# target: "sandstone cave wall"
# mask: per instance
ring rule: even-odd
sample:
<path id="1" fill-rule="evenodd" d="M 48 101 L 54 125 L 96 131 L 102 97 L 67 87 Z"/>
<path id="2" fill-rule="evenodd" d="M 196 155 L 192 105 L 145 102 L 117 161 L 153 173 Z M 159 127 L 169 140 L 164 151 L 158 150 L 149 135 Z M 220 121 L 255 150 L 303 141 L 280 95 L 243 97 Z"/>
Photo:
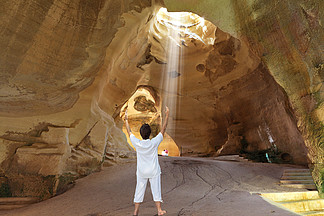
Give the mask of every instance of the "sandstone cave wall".
<path id="1" fill-rule="evenodd" d="M 287 94 L 297 118 L 297 122 L 298 128 L 301 132 L 308 149 L 308 154 L 314 178 L 321 191 L 323 171 L 323 163 L 324 117 L 323 101 L 324 96 L 323 81 L 324 77 L 323 66 L 323 40 L 324 2 L 315 0 L 310 1 L 296 0 L 298 1 L 278 0 L 272 1 L 260 0 L 238 1 L 240 0 L 222 1 L 214 1 L 210 0 L 197 2 L 193 0 L 176 1 L 164 0 L 165 4 L 170 11 L 191 11 L 204 17 L 218 26 L 224 31 L 228 32 L 247 43 L 250 48 L 256 55 L 260 56 L 274 78 L 283 88 Z"/>
<path id="2" fill-rule="evenodd" d="M 167 62 L 162 59 L 163 54 L 156 39 L 147 35 L 161 2 L 141 1 L 111 1 L 94 2 L 42 1 L 19 2 L 13 1 L 0 3 L 1 13 L 0 26 L 4 29 L 0 35 L 0 43 L 5 48 L 0 51 L 1 93 L 0 113 L 1 183 L 17 190 L 11 190 L 12 195 L 19 196 L 25 195 L 46 198 L 65 188 L 74 178 L 90 173 L 99 168 L 107 149 L 116 161 L 120 157 L 132 157 L 133 153 L 126 143 L 125 136 L 122 131 L 122 121 L 118 116 L 123 105 L 140 86 L 148 86 L 162 98 L 178 97 L 181 112 L 171 118 L 168 132 L 185 153 L 229 153 L 237 152 L 245 144 L 246 151 L 263 150 L 268 149 L 270 143 L 268 138 L 270 132 L 280 151 L 289 153 L 296 163 L 305 163 L 303 145 L 305 139 L 313 163 L 321 163 L 321 150 L 318 146 L 323 138 L 323 113 L 322 60 L 317 49 L 322 33 L 320 8 L 322 4 L 311 1 L 290 3 L 293 7 L 288 7 L 288 1 L 274 1 L 270 3 L 259 1 L 248 1 L 244 3 L 237 1 L 164 1 L 169 10 L 193 11 L 209 20 L 217 26 L 214 33 L 219 40 L 207 48 L 193 49 L 198 42 L 187 43 L 191 50 L 187 54 L 185 73 L 180 71 L 179 79 L 183 79 L 181 95 L 166 93 L 161 87 L 161 71 Z M 302 56 L 300 47 L 308 37 L 301 37 L 294 29 L 304 29 L 311 39 L 306 49 L 310 54 Z M 299 28 L 287 28 L 287 17 L 300 17 Z M 266 11 L 270 11 L 280 17 L 271 17 Z M 264 2 L 265 8 L 259 7 Z"/>
<path id="3" fill-rule="evenodd" d="M 206 21 L 207 37 L 216 38 L 212 45 L 206 46 L 195 40 L 186 39 L 182 48 L 182 67 L 174 78 L 181 86 L 178 92 L 167 92 L 170 90 L 161 88 L 161 82 L 166 76 L 170 76 L 170 72 L 166 71 L 168 47 L 169 30 L 154 21 L 154 16 L 150 21 L 139 25 L 136 31 L 130 33 L 130 40 L 127 35 L 128 28 L 120 29 L 116 38 L 108 48 L 118 50 L 114 47 L 119 47 L 117 57 L 111 61 L 109 78 L 104 88 L 104 92 L 114 92 L 114 94 L 103 94 L 100 101 L 105 109 L 115 109 L 114 117 L 118 115 L 121 105 L 126 102 L 125 98 L 131 90 L 137 86 L 150 86 L 155 94 L 161 97 L 162 104 L 169 99 L 173 99 L 178 102 L 177 112 L 172 109 L 168 132 L 179 146 L 183 155 L 192 154 L 214 155 L 221 148 L 220 154 L 235 154 L 244 152 L 252 155 L 256 152 L 269 150 L 275 145 L 281 153 L 287 153 L 293 157 L 289 162 L 305 164 L 306 160 L 304 143 L 296 124 L 296 120 L 285 93 L 279 85 L 271 77 L 267 68 L 263 66 L 259 58 L 243 43 Z M 129 16 L 126 23 L 134 24 L 134 17 Z M 269 141 L 270 133 L 275 142 Z M 231 127 L 237 127 L 233 132 Z"/>
<path id="4" fill-rule="evenodd" d="M 100 99 L 102 82 L 106 80 L 108 68 L 104 68 L 107 49 L 119 28 L 123 27 L 125 23 L 122 14 L 130 11 L 134 14 L 140 14 L 144 8 L 148 8 L 145 14 L 145 19 L 150 13 L 151 1 L 99 1 L 93 2 L 73 1 L 9 1 L 0 3 L 1 13 L 0 25 L 2 30 L 0 34 L 1 47 L 0 54 L 0 71 L 1 75 L 0 86 L 1 101 L 0 106 L 0 186 L 1 196 L 34 196 L 45 199 L 65 190 L 74 179 L 100 169 L 102 163 L 107 152 L 111 161 L 117 161 L 123 158 L 134 158 L 134 151 L 127 145 L 125 136 L 121 129 L 123 123 L 114 120 L 113 115 L 115 108 L 103 110 L 97 105 Z M 135 90 L 135 86 L 129 93 Z"/>

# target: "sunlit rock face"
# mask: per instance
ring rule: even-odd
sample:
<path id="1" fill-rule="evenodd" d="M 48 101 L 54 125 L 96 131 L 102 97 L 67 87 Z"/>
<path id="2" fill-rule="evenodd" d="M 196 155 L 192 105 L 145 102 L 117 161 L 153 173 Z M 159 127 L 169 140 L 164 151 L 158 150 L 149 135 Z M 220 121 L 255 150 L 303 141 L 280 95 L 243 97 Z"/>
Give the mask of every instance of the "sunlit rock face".
<path id="1" fill-rule="evenodd" d="M 167 15 L 162 12 L 162 16 L 158 14 L 151 30 L 149 39 L 151 54 L 158 60 L 146 66 L 150 72 L 150 77 L 156 77 L 161 70 L 167 77 L 171 77 L 167 82 L 173 82 L 174 78 L 178 80 L 178 88 L 173 90 L 165 89 L 161 90 L 165 101 L 175 100 L 177 104 L 177 111 L 173 111 L 168 132 L 182 149 L 182 154 L 216 154 L 236 154 L 241 153 L 253 158 L 256 152 L 277 149 L 278 158 L 281 152 L 290 154 L 294 163 L 306 163 L 305 149 L 302 137 L 297 128 L 296 120 L 284 91 L 274 80 L 266 67 L 256 55 L 250 50 L 246 44 L 219 29 L 209 22 L 195 15 L 188 13 L 171 13 Z M 179 47 L 180 59 L 181 64 L 176 72 L 177 77 L 169 73 L 174 72 L 165 70 L 171 59 L 176 58 L 170 50 L 173 46 Z M 151 79 L 146 84 L 159 89 L 159 85 Z M 172 16 L 180 17 L 185 22 L 178 25 L 178 20 Z M 169 31 L 176 31 L 173 35 Z"/>
<path id="2" fill-rule="evenodd" d="M 128 121 L 132 132 L 137 138 L 142 139 L 140 133 L 140 129 L 143 124 L 149 124 L 151 128 L 151 132 L 150 139 L 156 136 L 160 132 L 162 125 L 161 118 L 162 120 L 161 105 L 161 99 L 159 95 L 152 88 L 143 86 L 137 89 L 137 90 L 124 105 L 121 110 L 120 116 L 123 118 L 127 109 L 128 117 Z M 160 144 L 158 148 L 158 154 L 162 155 L 162 150 L 168 150 L 168 156 L 180 156 L 179 148 L 172 138 L 166 133 L 165 134 L 163 140 Z M 127 137 L 127 142 L 132 146 L 133 146 L 128 136 Z M 126 128 L 124 123 L 123 130 L 125 134 L 127 133 Z"/>
<path id="3" fill-rule="evenodd" d="M 1 16 L 0 23 L 1 28 L 0 39 L 1 46 L 0 55 L 0 75 L 0 158 L 1 168 L 0 172 L 1 180 L 2 196 L 35 196 L 45 199 L 65 190 L 74 179 L 99 170 L 107 152 L 112 153 L 114 161 L 120 161 L 126 158 L 134 158 L 134 151 L 127 144 L 125 136 L 121 129 L 122 122 L 114 121 L 113 113 L 108 110 L 103 110 L 97 106 L 98 98 L 101 94 L 99 85 L 106 77 L 109 69 L 104 66 L 107 49 L 118 30 L 125 25 L 125 19 L 121 15 L 130 11 L 130 14 L 145 14 L 137 18 L 140 20 L 148 17 L 153 10 L 151 1 L 100 1 L 92 2 L 73 1 L 33 1 L 27 2 L 12 1 L 0 3 Z"/>
<path id="4" fill-rule="evenodd" d="M 324 2 L 315 0 L 309 1 L 298 0 L 294 1 L 269 1 L 263 0 L 241 1 L 229 1 L 225 0 L 213 1 L 202 1 L 188 0 L 178 1 L 164 0 L 165 4 L 170 11 L 191 11 L 203 16 L 218 26 L 223 30 L 244 41 L 255 54 L 260 57 L 277 83 L 281 85 L 288 97 L 296 116 L 298 128 L 301 132 L 309 153 L 310 165 L 313 169 L 313 176 L 319 187 L 320 191 L 324 191 L 321 187 L 324 172 L 323 161 L 324 117 L 323 119 L 324 109 L 323 104 L 324 96 L 323 81 L 324 77 L 323 66 L 323 38 L 324 34 L 323 27 L 323 20 Z"/>
<path id="5" fill-rule="evenodd" d="M 312 3 L 288 3 L 284 1 L 266 2 L 259 0 L 244 4 L 236 1 L 164 1 L 169 10 L 196 12 L 206 19 L 190 13 L 168 14 L 165 9 L 159 12 L 162 4 L 158 1 L 113 1 L 103 0 L 98 2 L 39 1 L 23 2 L 13 1 L 0 3 L 1 12 L 0 53 L 0 143 L 1 183 L 11 189 L 11 194 L 17 196 L 38 196 L 43 199 L 65 190 L 71 181 L 99 169 L 106 153 L 115 161 L 120 161 L 124 158 L 134 158 L 134 151 L 127 143 L 122 120 L 125 105 L 139 88 L 144 87 L 150 91 L 150 97 L 136 97 L 132 107 L 145 116 L 134 119 L 132 126 L 135 134 L 139 124 L 146 120 L 152 122 L 154 114 L 158 113 L 157 124 L 161 119 L 161 112 L 165 105 L 171 106 L 170 120 L 167 132 L 177 144 L 182 155 L 203 155 L 242 154 L 255 159 L 265 159 L 265 152 L 272 153 L 277 161 L 306 164 L 305 142 L 313 163 L 321 163 L 322 151 L 320 147 L 323 137 L 323 86 L 322 56 L 318 48 L 323 35 L 320 4 Z M 290 20 L 296 28 L 286 24 Z M 168 83 L 172 83 L 173 88 L 166 88 Z"/>

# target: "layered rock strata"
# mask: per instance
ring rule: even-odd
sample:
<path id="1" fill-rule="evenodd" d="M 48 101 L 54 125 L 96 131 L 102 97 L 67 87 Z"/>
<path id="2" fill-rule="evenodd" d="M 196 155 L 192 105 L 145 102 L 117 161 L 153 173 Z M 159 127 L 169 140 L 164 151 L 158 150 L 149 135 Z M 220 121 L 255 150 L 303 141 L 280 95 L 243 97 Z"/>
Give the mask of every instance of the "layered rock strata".
<path id="1" fill-rule="evenodd" d="M 0 3 L 2 10 L 0 41 L 3 48 L 0 52 L 0 72 L 2 78 L 0 82 L 0 149 L 1 177 L 5 178 L 2 188 L 9 188 L 14 196 L 36 196 L 47 198 L 64 190 L 73 179 L 100 169 L 106 151 L 117 160 L 134 157 L 134 152 L 128 145 L 122 129 L 123 123 L 120 117 L 124 105 L 140 86 L 149 88 L 155 103 L 138 98 L 136 109 L 141 112 L 157 112 L 171 101 L 177 105 L 172 107 L 168 133 L 175 141 L 183 155 L 194 154 L 210 155 L 219 154 L 244 154 L 249 157 L 265 157 L 265 153 L 273 153 L 274 160 L 303 164 L 307 162 L 305 145 L 307 146 L 310 160 L 320 171 L 323 155 L 321 147 L 323 136 L 323 87 L 322 54 L 317 48 L 323 34 L 321 13 L 323 5 L 314 1 L 289 3 L 285 1 L 266 2 L 259 0 L 244 3 L 237 1 L 164 1 L 170 10 L 193 11 L 211 21 L 205 20 L 197 15 L 188 13 L 169 14 L 165 10 L 159 11 L 162 4 L 158 1 L 99 1 L 95 3 L 59 1 L 34 1 L 26 2 L 13 1 Z M 176 58 L 178 66 L 174 70 L 167 69 Z M 168 82 L 178 85 L 175 89 L 164 88 Z M 321 185 L 321 178 L 315 174 L 317 182 Z"/>
<path id="2" fill-rule="evenodd" d="M 13 1 L 0 3 L 1 13 L 0 25 L 2 30 L 0 34 L 1 42 L 0 60 L 1 64 L 0 99 L 0 144 L 0 156 L 2 184 L 0 188 L 2 196 L 10 195 L 15 196 L 36 196 L 42 199 L 48 198 L 65 190 L 74 179 L 100 169 L 106 151 L 113 153 L 116 161 L 120 161 L 124 158 L 134 158 L 134 151 L 127 145 L 125 136 L 122 130 L 122 122 L 114 121 L 113 112 L 107 110 L 103 111 L 97 104 L 100 93 L 99 83 L 106 77 L 108 68 L 103 66 L 107 49 L 119 29 L 125 25 L 122 14 L 131 10 L 130 14 L 139 14 L 146 8 L 143 16 L 147 18 L 153 9 L 151 1 L 98 1 L 94 3 L 75 1 L 36 1 L 24 2 Z"/>
<path id="3" fill-rule="evenodd" d="M 293 1 L 268 1 L 264 0 L 244 1 L 230 0 L 232 1 L 202 1 L 198 3 L 193 0 L 176 1 L 165 0 L 164 2 L 170 11 L 191 11 L 203 16 L 218 26 L 223 30 L 230 33 L 246 43 L 251 50 L 262 59 L 277 83 L 279 83 L 286 93 L 291 103 L 296 116 L 298 128 L 301 132 L 308 150 L 308 157 L 310 161 L 310 165 L 313 169 L 313 176 L 321 192 L 322 191 L 324 167 L 323 166 L 323 150 L 322 146 L 324 137 L 323 116 L 324 111 L 323 106 L 324 95 L 323 84 L 324 75 L 323 66 L 323 38 L 324 34 L 323 27 L 324 16 L 323 18 L 324 4 L 322 1 L 305 1 L 301 0 Z"/>

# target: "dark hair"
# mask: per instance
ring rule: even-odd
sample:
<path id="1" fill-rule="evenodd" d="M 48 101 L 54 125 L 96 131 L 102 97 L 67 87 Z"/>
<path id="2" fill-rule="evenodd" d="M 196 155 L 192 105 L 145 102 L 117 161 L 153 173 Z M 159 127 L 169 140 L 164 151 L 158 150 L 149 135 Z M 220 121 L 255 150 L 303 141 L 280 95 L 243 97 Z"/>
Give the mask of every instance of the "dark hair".
<path id="1" fill-rule="evenodd" d="M 140 129 L 140 133 L 143 139 L 149 139 L 151 133 L 151 129 L 149 125 L 147 124 L 143 124 Z"/>

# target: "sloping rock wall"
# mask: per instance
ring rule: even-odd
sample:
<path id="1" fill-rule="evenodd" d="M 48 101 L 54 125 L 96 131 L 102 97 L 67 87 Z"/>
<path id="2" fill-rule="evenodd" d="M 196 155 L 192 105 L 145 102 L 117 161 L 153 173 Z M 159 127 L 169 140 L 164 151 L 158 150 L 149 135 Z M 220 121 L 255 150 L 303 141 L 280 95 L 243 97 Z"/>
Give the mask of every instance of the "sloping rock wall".
<path id="1" fill-rule="evenodd" d="M 323 3 L 315 1 L 228 1 L 199 1 L 189 0 L 173 1 L 165 0 L 165 5 L 171 10 L 195 12 L 207 19 L 203 22 L 196 16 L 192 17 L 205 25 L 190 25 L 190 19 L 186 20 L 187 28 L 203 40 L 187 36 L 181 29 L 175 28 L 183 39 L 177 45 L 181 50 L 181 69 L 165 73 L 168 65 L 168 41 L 170 29 L 165 23 L 157 21 L 157 13 L 162 3 L 158 1 L 125 0 L 121 1 L 105 0 L 93 2 L 56 0 L 41 2 L 36 0 L 27 2 L 11 1 L 0 3 L 1 48 L 0 55 L 0 151 L 1 175 L 4 179 L 3 188 L 11 188 L 11 194 L 17 196 L 38 196 L 44 199 L 64 190 L 73 179 L 100 169 L 105 152 L 132 158 L 135 154 L 127 144 L 119 114 L 124 104 L 140 86 L 147 86 L 163 98 L 162 102 L 175 100 L 178 108 L 172 110 L 168 132 L 184 154 L 201 154 L 205 155 L 241 153 L 248 155 L 267 150 L 290 155 L 288 162 L 306 164 L 306 143 L 309 157 L 316 171 L 321 171 L 323 155 L 321 145 L 323 141 L 323 56 L 319 46 L 323 37 Z M 168 91 L 162 86 L 166 75 L 180 85 L 176 92 Z M 314 175 L 320 186 L 321 175 Z"/>
<path id="2" fill-rule="evenodd" d="M 1 47 L 0 56 L 0 71 L 1 75 L 0 88 L 1 99 L 0 106 L 0 156 L 1 170 L 0 174 L 3 179 L 1 187 L 6 189 L 2 195 L 10 194 L 14 196 L 35 196 L 45 199 L 65 190 L 74 179 L 100 169 L 106 150 L 113 144 L 117 161 L 119 156 L 134 158 L 134 151 L 127 145 L 125 136 L 121 129 L 122 125 L 114 120 L 112 111 L 108 109 L 104 111 L 98 106 L 98 99 L 100 95 L 100 84 L 107 74 L 107 68 L 103 68 L 108 45 L 110 44 L 119 28 L 124 27 L 124 19 L 120 16 L 126 12 L 130 11 L 135 14 L 140 14 L 144 8 L 148 8 L 152 5 L 151 1 L 129 1 L 98 1 L 94 2 L 74 1 L 31 1 L 27 2 L 13 1 L 0 3 L 1 13 L 0 25 L 2 30 L 0 34 Z M 145 16 L 149 14 L 152 9 L 147 9 Z"/>
<path id="3" fill-rule="evenodd" d="M 323 1 L 302 1 L 304 0 L 290 1 L 286 0 L 282 1 L 277 0 L 273 1 L 260 0 L 242 1 L 237 0 L 225 1 L 202 1 L 198 2 L 193 0 L 173 1 L 165 0 L 166 5 L 170 11 L 191 11 L 205 17 L 225 31 L 230 33 L 246 43 L 253 52 L 262 59 L 277 83 L 279 83 L 287 94 L 297 119 L 298 128 L 301 132 L 307 148 L 311 167 L 314 168 L 313 176 L 319 187 L 320 191 L 324 191 L 321 187 L 324 172 L 323 165 L 323 160 L 324 156 L 323 151 L 324 128 L 323 109 L 324 92 L 323 85 L 324 74 L 323 67 L 323 37 L 324 5 Z"/>

